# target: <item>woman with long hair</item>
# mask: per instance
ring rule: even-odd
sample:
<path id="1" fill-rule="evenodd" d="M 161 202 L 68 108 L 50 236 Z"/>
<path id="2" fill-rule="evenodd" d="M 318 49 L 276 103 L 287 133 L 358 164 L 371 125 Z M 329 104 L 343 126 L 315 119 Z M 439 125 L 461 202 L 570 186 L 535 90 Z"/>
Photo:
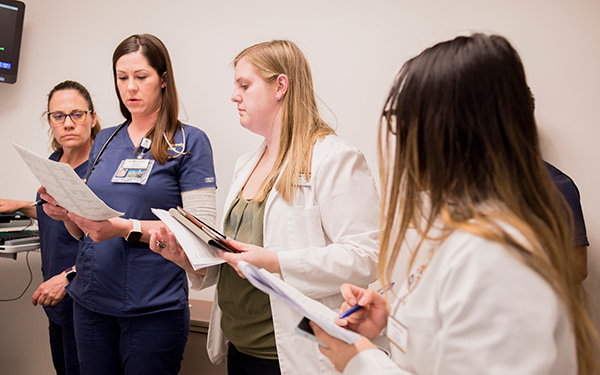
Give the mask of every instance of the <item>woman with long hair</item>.
<path id="1" fill-rule="evenodd" d="M 332 338 L 313 323 L 317 338 L 329 347 L 320 350 L 332 360 L 338 370 L 348 374 L 561 374 L 591 374 L 594 368 L 592 352 L 593 326 L 582 304 L 583 296 L 572 254 L 572 236 L 564 215 L 563 200 L 552 182 L 541 158 L 539 142 L 530 94 L 522 64 L 517 53 L 506 39 L 497 35 L 474 34 L 439 43 L 407 62 L 400 71 L 385 104 L 380 127 L 380 167 L 382 179 L 382 238 L 378 272 L 382 285 L 393 281 L 402 286 L 384 295 L 350 285 L 343 285 L 342 291 L 346 301 L 341 310 L 357 304 L 363 308 L 338 323 L 364 335 L 355 345 L 348 345 Z M 367 339 L 374 339 L 386 327 L 391 349 L 390 359 Z"/>
<path id="2" fill-rule="evenodd" d="M 193 287 L 200 288 L 217 283 L 208 339 L 208 353 L 212 361 L 216 363 L 227 359 L 228 374 L 320 374 L 333 372 L 332 366 L 319 352 L 316 344 L 296 334 L 294 330 L 302 316 L 281 301 L 270 297 L 254 287 L 243 277 L 237 265 L 241 259 L 279 275 L 287 282 L 308 295 L 336 309 L 343 302 L 338 290 L 342 283 L 352 281 L 365 286 L 374 281 L 378 249 L 378 211 L 379 199 L 372 175 L 360 151 L 339 139 L 319 115 L 308 61 L 298 46 L 288 40 L 275 40 L 254 45 L 242 51 L 235 59 L 234 91 L 231 100 L 236 104 L 242 126 L 265 140 L 257 150 L 239 157 L 226 201 L 223 228 L 231 244 L 243 252 L 238 254 L 220 252 L 226 263 L 221 266 L 194 272 L 172 235 L 163 230 L 153 235 L 150 242 L 152 249 L 175 261 L 188 271 Z M 164 250 L 155 244 L 155 240 L 168 241 Z"/>
<path id="3" fill-rule="evenodd" d="M 206 221 L 214 222 L 216 214 L 215 203 L 215 177 L 210 142 L 203 130 L 181 123 L 178 119 L 178 98 L 171 61 L 165 45 L 153 35 L 143 34 L 129 36 L 119 44 L 112 55 L 115 88 L 125 123 L 99 132 L 91 151 L 87 183 L 97 196 L 114 209 L 124 212 L 124 216 L 101 221 L 92 221 L 73 214 L 56 205 L 56 201 L 41 188 L 41 197 L 47 201 L 43 209 L 51 216 L 64 220 L 66 226 L 74 236 L 82 236 L 76 264 L 76 275 L 67 289 L 73 300 L 77 343 L 82 371 L 86 374 L 178 374 L 189 331 L 188 283 L 183 270 L 148 249 L 149 229 L 161 227 L 160 221 L 151 213 L 151 208 L 167 209 L 181 205 Z"/>

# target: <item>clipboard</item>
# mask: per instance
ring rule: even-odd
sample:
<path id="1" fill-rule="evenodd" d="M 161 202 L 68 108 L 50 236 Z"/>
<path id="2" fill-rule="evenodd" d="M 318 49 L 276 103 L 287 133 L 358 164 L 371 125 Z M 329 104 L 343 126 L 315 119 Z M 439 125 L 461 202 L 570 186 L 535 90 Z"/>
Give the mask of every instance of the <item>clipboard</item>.
<path id="1" fill-rule="evenodd" d="M 224 251 L 235 253 L 240 253 L 241 251 L 229 244 L 226 240 L 227 237 L 201 220 L 183 209 L 184 208 L 178 206 L 176 209 L 174 208 L 169 209 L 169 213 L 177 220 L 197 235 L 201 239 L 208 244 Z"/>

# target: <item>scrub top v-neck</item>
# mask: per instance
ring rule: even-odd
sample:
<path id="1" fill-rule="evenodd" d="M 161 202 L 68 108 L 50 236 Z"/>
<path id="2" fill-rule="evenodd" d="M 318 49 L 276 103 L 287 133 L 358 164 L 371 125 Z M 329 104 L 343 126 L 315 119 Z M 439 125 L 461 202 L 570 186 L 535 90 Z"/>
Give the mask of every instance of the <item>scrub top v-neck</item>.
<path id="1" fill-rule="evenodd" d="M 77 258 L 77 275 L 67 290 L 76 302 L 90 310 L 105 314 L 119 316 L 133 316 L 162 311 L 186 308 L 188 293 L 187 280 L 184 271 L 173 263 L 152 252 L 146 243 L 125 241 L 124 237 L 117 237 L 96 243 L 84 236 Z M 106 146 L 88 179 L 88 185 L 97 196 L 113 209 L 124 212 L 123 218 L 132 218 L 140 220 L 157 220 L 150 208 L 168 209 L 182 204 L 181 197 L 182 192 L 203 188 L 216 187 L 211 145 L 205 133 L 197 128 L 184 125 L 184 131 L 178 130 L 175 136 L 175 145 L 182 145 L 184 133 L 187 154 L 172 158 L 161 164 L 155 161 L 146 184 L 110 182 L 122 160 L 137 158 L 141 151 L 136 149 L 128 134 L 127 125 L 119 130 Z M 97 136 L 90 153 L 89 164 L 93 162 L 104 144 L 117 127 L 102 130 Z M 149 152 L 145 152 L 141 158 L 154 160 Z"/>

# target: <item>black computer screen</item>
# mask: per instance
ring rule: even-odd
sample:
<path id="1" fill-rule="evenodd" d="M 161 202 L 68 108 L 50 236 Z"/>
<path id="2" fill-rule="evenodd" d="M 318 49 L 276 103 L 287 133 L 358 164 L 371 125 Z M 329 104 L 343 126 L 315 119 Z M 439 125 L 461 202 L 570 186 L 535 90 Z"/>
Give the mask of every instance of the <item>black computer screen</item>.
<path id="1" fill-rule="evenodd" d="M 25 7 L 24 2 L 13 0 L 0 0 L 0 83 L 15 83 L 17 78 L 18 67 Z"/>

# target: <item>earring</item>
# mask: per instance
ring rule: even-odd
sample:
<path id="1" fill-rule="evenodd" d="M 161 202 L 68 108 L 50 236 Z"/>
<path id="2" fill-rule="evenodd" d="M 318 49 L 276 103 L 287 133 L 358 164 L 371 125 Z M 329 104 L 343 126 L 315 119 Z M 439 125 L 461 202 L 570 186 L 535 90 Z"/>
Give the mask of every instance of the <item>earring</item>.
<path id="1" fill-rule="evenodd" d="M 280 95 L 276 95 L 276 99 L 279 100 L 280 99 Z"/>

